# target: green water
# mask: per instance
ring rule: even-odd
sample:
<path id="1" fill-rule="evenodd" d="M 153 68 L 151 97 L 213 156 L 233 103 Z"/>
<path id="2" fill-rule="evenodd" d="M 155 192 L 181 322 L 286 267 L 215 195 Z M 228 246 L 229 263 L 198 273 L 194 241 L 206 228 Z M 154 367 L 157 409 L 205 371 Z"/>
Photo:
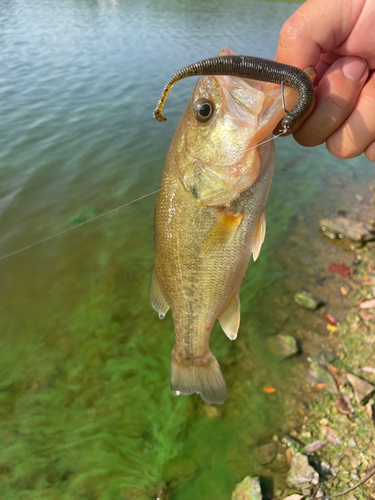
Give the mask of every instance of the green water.
<path id="1" fill-rule="evenodd" d="M 148 287 L 153 264 L 153 223 L 154 195 L 0 262 L 0 500 L 93 500 L 170 498 L 174 500 L 228 500 L 235 483 L 248 474 L 261 474 L 264 484 L 283 473 L 283 464 L 261 467 L 254 458 L 254 447 L 289 429 L 296 418 L 294 401 L 303 382 L 303 363 L 298 359 L 285 363 L 277 362 L 266 349 L 266 338 L 277 333 L 286 321 L 304 321 L 292 299 L 295 290 L 313 281 L 313 271 L 322 267 L 315 248 L 317 219 L 332 206 L 326 178 L 367 179 L 373 172 L 365 158 L 339 162 L 322 147 L 307 151 L 288 139 L 277 140 L 278 165 L 267 206 L 267 238 L 257 263 L 251 265 L 241 290 L 242 314 L 239 338 L 231 343 L 216 324 L 212 334 L 212 349 L 221 364 L 227 382 L 228 400 L 216 412 L 203 403 L 198 396 L 174 398 L 169 389 L 169 363 L 174 334 L 170 314 L 161 322 L 148 303 Z M 75 215 L 86 221 L 157 189 L 167 148 L 194 83 L 193 78 L 181 82 L 172 90 L 165 109 L 169 121 L 162 125 L 153 119 L 152 112 L 165 82 L 179 67 L 215 54 L 223 44 L 240 53 L 273 58 L 280 28 L 298 4 L 244 1 L 143 1 L 13 0 L 0 6 L 0 257 L 71 227 L 68 222 Z M 272 385 L 278 391 L 267 395 L 261 389 Z"/>

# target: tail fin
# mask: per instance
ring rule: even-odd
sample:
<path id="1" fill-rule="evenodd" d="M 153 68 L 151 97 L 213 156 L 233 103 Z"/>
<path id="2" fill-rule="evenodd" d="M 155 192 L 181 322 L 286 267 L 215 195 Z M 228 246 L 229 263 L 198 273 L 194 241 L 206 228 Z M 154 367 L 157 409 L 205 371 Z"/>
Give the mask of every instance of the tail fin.
<path id="1" fill-rule="evenodd" d="M 208 358 L 187 359 L 179 360 L 172 351 L 171 374 L 171 386 L 172 390 L 175 395 L 189 395 L 194 393 L 198 393 L 204 401 L 210 404 L 221 404 L 225 401 L 226 395 L 226 385 L 217 360 L 210 351 Z"/>

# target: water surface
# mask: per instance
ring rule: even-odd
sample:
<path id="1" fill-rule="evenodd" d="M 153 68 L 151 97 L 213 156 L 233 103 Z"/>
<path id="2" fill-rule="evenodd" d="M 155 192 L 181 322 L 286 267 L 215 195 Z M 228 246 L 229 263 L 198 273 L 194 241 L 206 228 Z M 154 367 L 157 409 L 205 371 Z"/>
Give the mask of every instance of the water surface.
<path id="1" fill-rule="evenodd" d="M 292 401 L 303 383 L 300 362 L 278 363 L 269 353 L 264 339 L 278 332 L 287 321 L 301 322 L 293 297 L 294 291 L 312 280 L 313 271 L 321 266 L 314 241 L 316 219 L 331 207 L 326 188 L 327 177 L 347 180 L 371 176 L 371 165 L 363 158 L 340 162 L 322 147 L 309 150 L 299 147 L 291 138 L 277 140 L 278 164 L 267 208 L 267 238 L 257 263 L 250 266 L 247 278 L 241 289 L 242 316 L 239 340 L 231 343 L 216 324 L 212 334 L 212 350 L 220 361 L 228 387 L 228 401 L 215 411 L 197 397 L 174 398 L 168 383 L 173 330 L 170 314 L 161 322 L 148 304 L 148 287 L 153 264 L 153 195 L 0 262 L 0 391 L 0 490 L 2 499 L 147 499 L 168 494 L 173 500 L 228 499 L 235 483 L 249 473 L 273 477 L 283 473 L 283 463 L 261 468 L 254 458 L 254 446 L 290 428 L 296 416 Z M 158 189 L 167 148 L 194 85 L 194 78 L 179 83 L 170 94 L 165 110 L 169 122 L 160 125 L 151 115 L 166 80 L 184 65 L 216 54 L 225 44 L 238 53 L 274 58 L 280 27 L 298 4 L 244 1 L 141 1 L 15 0 L 1 4 L 0 18 L 0 257 L 69 228 L 71 219 L 88 220 Z M 275 386 L 275 394 L 264 394 L 263 386 Z"/>

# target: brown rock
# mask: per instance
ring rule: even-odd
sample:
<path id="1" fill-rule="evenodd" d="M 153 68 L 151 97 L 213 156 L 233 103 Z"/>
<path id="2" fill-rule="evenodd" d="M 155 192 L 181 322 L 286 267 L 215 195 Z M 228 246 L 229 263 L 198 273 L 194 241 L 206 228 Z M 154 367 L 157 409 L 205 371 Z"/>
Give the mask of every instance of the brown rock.
<path id="1" fill-rule="evenodd" d="M 347 379 L 353 389 L 354 394 L 356 399 L 359 404 L 366 404 L 372 395 L 375 394 L 375 386 L 365 380 L 361 378 L 351 374 L 347 374 Z"/>

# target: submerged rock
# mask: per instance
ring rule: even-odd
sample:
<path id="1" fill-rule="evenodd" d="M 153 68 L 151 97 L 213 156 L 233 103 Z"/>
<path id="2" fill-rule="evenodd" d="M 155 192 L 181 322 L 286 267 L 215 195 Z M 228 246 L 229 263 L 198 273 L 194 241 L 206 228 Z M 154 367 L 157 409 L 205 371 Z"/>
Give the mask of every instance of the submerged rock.
<path id="1" fill-rule="evenodd" d="M 290 467 L 289 471 L 287 475 L 287 481 L 288 485 L 292 488 L 294 487 L 300 489 L 308 488 L 312 485 L 317 485 L 319 481 L 319 474 L 313 467 L 309 465 L 307 456 L 303 455 L 300 453 L 296 453 L 291 460 Z"/>
<path id="2" fill-rule="evenodd" d="M 273 354 L 277 355 L 281 358 L 285 358 L 293 355 L 298 353 L 299 349 L 297 341 L 293 336 L 279 333 L 276 336 L 269 338 L 267 342 L 269 347 Z"/>
<path id="3" fill-rule="evenodd" d="M 338 217 L 331 219 L 324 219 L 320 220 L 320 226 L 323 232 L 328 235 L 328 237 L 332 238 L 331 234 L 334 234 L 341 238 L 345 238 L 357 242 L 365 242 L 375 239 L 375 235 L 371 224 L 363 222 L 358 222 L 354 220 L 343 217 Z"/>
<path id="4" fill-rule="evenodd" d="M 375 386 L 365 380 L 361 378 L 351 374 L 347 374 L 347 379 L 353 389 L 354 394 L 356 399 L 359 404 L 366 404 L 370 397 L 375 394 Z"/>
<path id="5" fill-rule="evenodd" d="M 257 448 L 255 450 L 257 458 L 260 464 L 264 465 L 269 463 L 273 461 L 275 459 L 277 451 L 277 447 L 275 443 L 271 441 L 271 443 L 266 444 Z"/>
<path id="6" fill-rule="evenodd" d="M 310 310 L 315 310 L 317 309 L 325 303 L 323 301 L 312 294 L 306 291 L 302 291 L 297 293 L 296 293 L 294 297 L 295 301 L 297 304 Z"/>
<path id="7" fill-rule="evenodd" d="M 251 478 L 250 476 L 246 476 L 243 481 L 237 484 L 231 496 L 231 500 L 262 500 L 262 496 L 259 479 L 257 478 Z"/>

